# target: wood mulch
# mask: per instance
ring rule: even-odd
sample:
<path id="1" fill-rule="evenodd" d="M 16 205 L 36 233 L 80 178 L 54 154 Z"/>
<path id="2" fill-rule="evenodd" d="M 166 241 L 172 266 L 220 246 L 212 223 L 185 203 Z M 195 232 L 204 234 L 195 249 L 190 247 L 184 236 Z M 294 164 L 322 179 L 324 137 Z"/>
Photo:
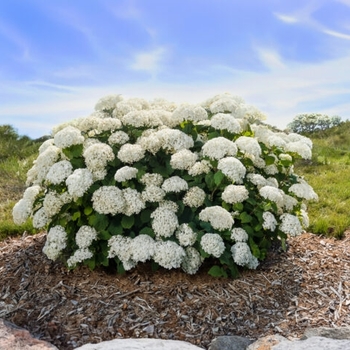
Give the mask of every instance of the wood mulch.
<path id="1" fill-rule="evenodd" d="M 153 273 L 147 264 L 121 276 L 101 269 L 91 271 L 84 267 L 69 272 L 62 264 L 49 261 L 41 251 L 45 241 L 45 233 L 36 235 L 8 239 L 0 243 L 0 317 L 27 329 L 35 336 L 52 343 L 62 350 L 69 349 L 88 343 L 95 343 L 116 338 L 145 337 L 184 340 L 206 349 L 214 337 L 221 335 L 239 335 L 252 338 L 278 333 L 290 339 L 300 337 L 306 328 L 324 326 L 330 327 L 350 325 L 350 233 L 346 233 L 344 239 L 336 240 L 307 233 L 289 240 L 289 249 L 286 253 L 271 252 L 267 260 L 255 271 L 245 271 L 237 280 L 212 278 L 203 268 L 195 277 L 179 271 L 159 270 Z"/>

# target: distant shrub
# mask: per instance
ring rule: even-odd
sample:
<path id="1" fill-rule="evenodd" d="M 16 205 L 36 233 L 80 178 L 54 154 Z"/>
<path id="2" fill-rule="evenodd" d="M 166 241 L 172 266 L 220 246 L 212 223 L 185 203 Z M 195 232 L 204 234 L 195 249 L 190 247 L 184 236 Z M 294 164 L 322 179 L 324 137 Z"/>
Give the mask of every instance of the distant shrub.
<path id="1" fill-rule="evenodd" d="M 279 239 L 284 245 L 287 235 L 299 235 L 308 224 L 305 202 L 318 197 L 307 183 L 293 172 L 293 164 L 296 158 L 311 158 L 312 142 L 307 138 L 296 134 L 276 133 L 258 122 L 242 99 L 225 94 L 216 96 L 200 105 L 177 105 L 163 100 L 147 101 L 140 99 L 123 100 L 120 96 L 108 96 L 98 102 L 92 115 L 55 128 L 51 139 L 43 143 L 33 167 L 28 172 L 27 183 L 29 187 L 13 210 L 14 221 L 19 224 L 32 215 L 34 227 L 48 229 L 47 239 L 43 252 L 52 260 L 62 258 L 71 269 L 82 263 L 92 268 L 99 265 L 108 266 L 113 259 L 120 272 L 131 269 L 141 262 L 152 260 L 154 266 L 160 266 L 168 269 L 181 267 L 186 273 L 195 274 L 205 259 L 210 258 L 213 265 L 209 273 L 216 276 L 238 275 L 238 265 L 254 270 L 265 257 L 272 242 Z"/>
<path id="2" fill-rule="evenodd" d="M 287 128 L 296 133 L 310 133 L 321 130 L 325 130 L 338 125 L 341 123 L 341 118 L 338 116 L 334 116 L 330 117 L 330 116 L 324 114 L 314 113 L 308 114 L 300 114 L 295 117 L 292 122 L 288 124 Z"/>

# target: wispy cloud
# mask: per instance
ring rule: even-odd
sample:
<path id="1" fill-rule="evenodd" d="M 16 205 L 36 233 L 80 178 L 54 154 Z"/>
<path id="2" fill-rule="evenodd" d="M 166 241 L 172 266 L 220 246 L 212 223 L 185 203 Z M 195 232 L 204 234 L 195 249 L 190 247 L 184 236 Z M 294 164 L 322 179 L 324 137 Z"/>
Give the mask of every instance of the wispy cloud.
<path id="1" fill-rule="evenodd" d="M 133 61 L 129 67 L 133 70 L 145 71 L 153 75 L 159 72 L 167 51 L 164 47 L 159 47 L 147 52 L 141 52 L 136 54 Z"/>
<path id="2" fill-rule="evenodd" d="M 281 57 L 277 51 L 273 49 L 263 48 L 259 47 L 261 48 L 256 48 L 260 61 L 262 62 L 265 67 L 272 71 L 273 71 L 277 69 L 283 69 L 285 68 L 285 64 L 283 62 Z"/>
<path id="3" fill-rule="evenodd" d="M 277 18 L 283 22 L 291 24 L 299 22 L 299 19 L 294 16 L 290 15 L 285 15 L 277 13 L 273 13 Z"/>
<path id="4" fill-rule="evenodd" d="M 339 32 L 327 29 L 324 29 L 323 31 L 324 33 L 329 35 L 332 36 L 343 39 L 348 40 L 350 40 L 350 35 L 348 34 L 346 34 Z"/>

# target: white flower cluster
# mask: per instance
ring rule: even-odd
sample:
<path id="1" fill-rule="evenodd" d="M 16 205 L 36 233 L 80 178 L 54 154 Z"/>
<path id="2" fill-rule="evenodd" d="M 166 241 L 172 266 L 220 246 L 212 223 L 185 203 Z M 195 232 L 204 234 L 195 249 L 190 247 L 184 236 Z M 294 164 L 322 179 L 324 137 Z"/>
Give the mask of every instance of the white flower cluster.
<path id="1" fill-rule="evenodd" d="M 186 191 L 188 188 L 188 183 L 183 179 L 178 176 L 172 176 L 164 181 L 161 187 L 165 192 L 170 193 L 168 192 L 173 192 L 177 193 L 182 191 Z"/>
<path id="2" fill-rule="evenodd" d="M 62 160 L 52 165 L 48 172 L 46 176 L 46 180 L 51 183 L 56 185 L 61 183 L 65 181 L 68 176 L 72 174 L 73 170 L 73 166 L 70 162 L 66 160 Z"/>
<path id="3" fill-rule="evenodd" d="M 223 208 L 219 206 L 211 206 L 213 207 L 208 207 L 202 210 L 199 214 L 199 219 L 206 222 L 209 222 L 213 228 L 220 231 L 229 230 L 231 229 L 234 222 L 232 215 L 226 210 Z"/>
<path id="4" fill-rule="evenodd" d="M 214 257 L 219 258 L 225 250 L 225 246 L 224 242 L 222 238 L 219 234 L 213 233 L 207 233 L 202 236 L 200 243 L 203 250 L 207 253 L 214 256 Z"/>
<path id="5" fill-rule="evenodd" d="M 176 237 L 179 241 L 180 245 L 184 247 L 191 246 L 195 243 L 197 236 L 197 235 L 188 224 L 184 223 L 185 224 L 181 224 L 177 229 L 175 233 Z"/>
<path id="6" fill-rule="evenodd" d="M 250 269 L 256 269 L 259 263 L 257 258 L 253 256 L 249 247 L 247 243 L 243 242 L 237 242 L 231 247 L 231 251 L 234 262 L 238 265 L 247 267 Z"/>
<path id="7" fill-rule="evenodd" d="M 237 153 L 237 147 L 235 143 L 223 137 L 217 137 L 208 141 L 204 144 L 202 148 L 203 156 L 207 157 L 213 160 L 218 160 L 227 156 L 235 156 Z"/>
<path id="8" fill-rule="evenodd" d="M 190 151 L 186 149 L 182 149 L 171 156 L 170 165 L 171 165 L 173 169 L 188 170 L 195 164 L 198 156 Z"/>
<path id="9" fill-rule="evenodd" d="M 153 219 L 152 223 L 152 227 L 156 235 L 163 237 L 171 237 L 179 225 L 178 218 L 174 211 L 165 207 L 159 207 L 152 212 L 151 217 Z"/>
<path id="10" fill-rule="evenodd" d="M 246 169 L 244 165 L 242 164 L 240 160 L 234 157 L 227 157 L 219 160 L 218 165 L 218 169 L 232 181 L 238 184 L 242 184 L 246 173 Z"/>
<path id="11" fill-rule="evenodd" d="M 101 214 L 108 214 L 115 215 L 123 212 L 125 205 L 125 201 L 122 190 L 114 186 L 102 186 L 94 192 L 92 198 L 93 207 L 95 211 Z"/>
<path id="12" fill-rule="evenodd" d="M 125 166 L 117 170 L 117 171 L 114 177 L 117 182 L 122 182 L 130 180 L 136 177 L 137 173 L 138 173 L 138 169 L 133 167 Z"/>
<path id="13" fill-rule="evenodd" d="M 47 236 L 45 244 L 43 248 L 43 251 L 46 256 L 50 259 L 54 261 L 58 258 L 63 250 L 66 246 L 67 240 L 67 234 L 65 230 L 62 226 L 58 225 L 53 227 L 52 227 L 47 234 Z"/>
<path id="14" fill-rule="evenodd" d="M 231 239 L 235 241 L 236 242 L 247 242 L 249 237 L 247 233 L 243 228 L 237 227 L 238 228 L 233 228 L 231 232 Z"/>
<path id="15" fill-rule="evenodd" d="M 244 185 L 228 185 L 222 193 L 222 199 L 227 203 L 233 204 L 242 202 L 249 198 L 249 192 Z"/>
<path id="16" fill-rule="evenodd" d="M 301 234 L 303 230 L 300 221 L 297 216 L 287 213 L 285 213 L 280 216 L 281 223 L 279 227 L 280 230 L 285 233 L 291 236 L 296 236 Z"/>
<path id="17" fill-rule="evenodd" d="M 197 208 L 203 205 L 206 195 L 205 191 L 198 187 L 199 186 L 194 186 L 189 189 L 183 198 L 183 203 L 188 206 L 190 207 Z"/>

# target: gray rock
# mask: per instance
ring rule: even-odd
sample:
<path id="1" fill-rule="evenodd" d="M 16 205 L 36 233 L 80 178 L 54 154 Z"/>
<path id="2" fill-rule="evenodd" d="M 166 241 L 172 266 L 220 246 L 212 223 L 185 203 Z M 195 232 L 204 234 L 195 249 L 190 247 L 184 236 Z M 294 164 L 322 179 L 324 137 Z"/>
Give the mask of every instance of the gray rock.
<path id="1" fill-rule="evenodd" d="M 301 338 L 301 340 L 316 336 L 329 338 L 336 339 L 350 339 L 350 327 L 332 328 L 324 327 L 320 327 L 318 328 L 309 328 L 305 330 L 304 334 Z"/>
<path id="2" fill-rule="evenodd" d="M 28 331 L 9 322 L 2 319 L 0 319 L 0 349 L 3 350 L 37 350 L 59 350 L 55 346 L 45 341 L 34 338 Z"/>
<path id="3" fill-rule="evenodd" d="M 216 338 L 211 342 L 211 343 L 208 350 L 246 350 L 247 347 L 255 341 L 247 338 L 238 336 L 220 336 Z"/>
<path id="4" fill-rule="evenodd" d="M 271 350 L 274 345 L 278 344 L 283 341 L 284 342 L 290 342 L 286 338 L 278 334 L 274 335 L 270 335 L 260 338 L 256 341 L 247 347 L 247 350 Z"/>
<path id="5" fill-rule="evenodd" d="M 82 346 L 74 349 L 77 350 L 202 350 L 202 348 L 196 346 L 189 343 L 183 341 L 171 340 L 156 339 L 144 338 L 138 338 L 136 339 L 115 339 L 110 341 L 106 341 L 96 344 L 86 344 Z"/>
<path id="6" fill-rule="evenodd" d="M 344 339 L 341 340 L 337 339 L 333 339 L 322 337 L 311 337 L 305 340 L 281 342 L 270 349 L 273 350 L 350 350 L 350 340 Z"/>

